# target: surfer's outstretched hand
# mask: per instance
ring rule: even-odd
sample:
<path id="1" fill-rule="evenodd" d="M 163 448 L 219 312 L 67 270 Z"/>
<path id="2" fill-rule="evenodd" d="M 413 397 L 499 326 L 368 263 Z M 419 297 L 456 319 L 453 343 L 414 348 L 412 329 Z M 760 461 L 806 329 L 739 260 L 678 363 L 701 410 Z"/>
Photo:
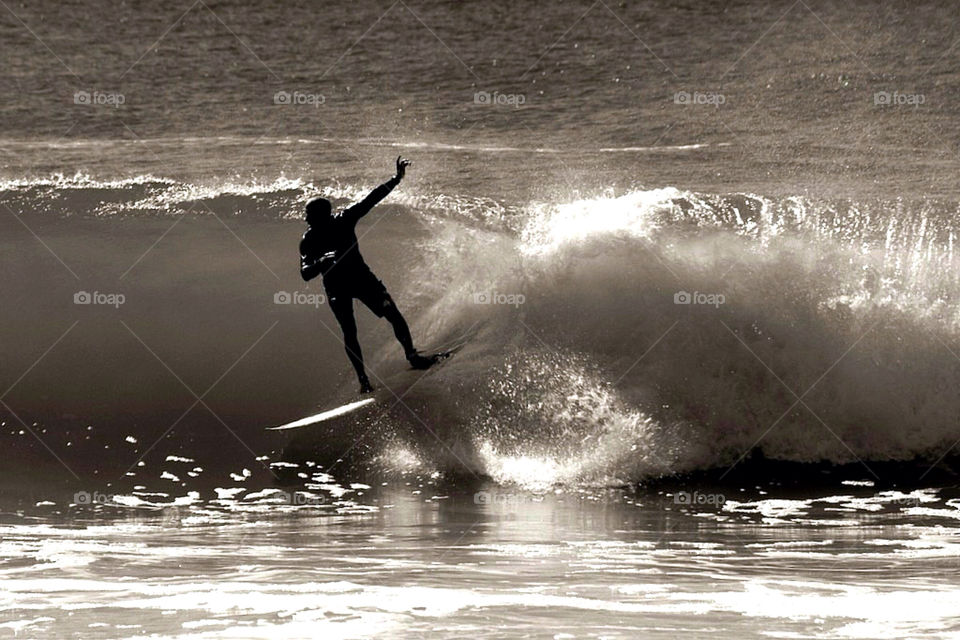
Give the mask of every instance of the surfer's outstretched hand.
<path id="1" fill-rule="evenodd" d="M 405 159 L 402 156 L 398 156 L 396 163 L 396 177 L 399 179 L 403 179 L 405 175 L 405 170 L 411 163 L 409 160 Z"/>

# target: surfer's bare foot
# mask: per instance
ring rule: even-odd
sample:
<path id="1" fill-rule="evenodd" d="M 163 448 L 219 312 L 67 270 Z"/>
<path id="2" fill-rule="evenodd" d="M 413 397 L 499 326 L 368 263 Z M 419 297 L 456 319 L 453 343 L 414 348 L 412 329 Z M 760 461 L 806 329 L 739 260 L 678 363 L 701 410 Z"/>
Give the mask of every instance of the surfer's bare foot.
<path id="1" fill-rule="evenodd" d="M 372 393 L 374 390 L 369 380 L 365 377 L 360 379 L 360 393 L 363 394 Z"/>
<path id="2" fill-rule="evenodd" d="M 425 370 L 429 368 L 437 362 L 438 357 L 435 355 L 425 356 L 421 354 L 414 352 L 407 357 L 408 361 L 413 369 Z"/>

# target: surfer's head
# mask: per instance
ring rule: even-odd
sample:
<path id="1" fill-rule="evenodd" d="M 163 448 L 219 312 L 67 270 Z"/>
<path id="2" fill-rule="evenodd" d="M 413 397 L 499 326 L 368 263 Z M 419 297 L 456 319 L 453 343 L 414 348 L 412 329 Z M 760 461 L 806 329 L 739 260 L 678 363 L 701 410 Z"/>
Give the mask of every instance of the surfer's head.
<path id="1" fill-rule="evenodd" d="M 305 218 L 309 226 L 322 226 L 331 218 L 332 209 L 330 201 L 322 197 L 318 197 L 310 200 L 307 204 Z"/>

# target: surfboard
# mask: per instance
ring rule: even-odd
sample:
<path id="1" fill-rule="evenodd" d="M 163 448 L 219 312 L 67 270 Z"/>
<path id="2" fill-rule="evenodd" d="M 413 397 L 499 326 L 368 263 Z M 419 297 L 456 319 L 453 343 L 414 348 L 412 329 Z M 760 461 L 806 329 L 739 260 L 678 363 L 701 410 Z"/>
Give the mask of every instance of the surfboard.
<path id="1" fill-rule="evenodd" d="M 297 429 L 317 424 L 355 411 L 378 401 L 396 400 L 396 393 L 388 388 L 379 385 L 372 396 L 348 403 L 326 411 L 291 422 L 277 426 L 267 427 L 266 430 L 279 431 Z M 450 344 L 432 352 L 437 360 L 429 369 L 423 370 L 410 369 L 406 374 L 415 373 L 420 377 L 438 369 L 444 362 L 449 360 L 453 355 L 467 344 L 468 340 L 462 336 Z"/>
<path id="2" fill-rule="evenodd" d="M 352 402 L 330 410 L 275 427 L 268 427 L 267 430 L 277 430 L 275 431 L 295 429 L 311 425 L 339 416 L 349 413 L 375 402 L 376 398 L 372 397 L 368 397 L 358 401 Z"/>

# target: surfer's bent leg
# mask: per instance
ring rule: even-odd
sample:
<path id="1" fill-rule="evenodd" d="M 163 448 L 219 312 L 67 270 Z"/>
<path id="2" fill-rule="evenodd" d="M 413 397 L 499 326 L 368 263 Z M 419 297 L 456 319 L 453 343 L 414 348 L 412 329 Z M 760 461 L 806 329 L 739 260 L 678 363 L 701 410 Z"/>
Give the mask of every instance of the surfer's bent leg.
<path id="1" fill-rule="evenodd" d="M 407 360 L 414 369 L 426 369 L 436 362 L 436 356 L 425 356 L 418 353 L 414 347 L 407 323 L 393 301 L 388 296 L 383 308 L 384 312 L 383 316 L 392 324 L 397 339 L 403 347 Z"/>
<path id="2" fill-rule="evenodd" d="M 390 322 L 393 328 L 396 338 L 400 343 L 404 349 L 405 356 L 409 358 L 416 353 L 408 326 L 404 318 L 391 299 L 385 306 L 384 311 L 384 318 Z"/>
<path id="3" fill-rule="evenodd" d="M 349 296 L 340 299 L 330 298 L 330 305 L 343 333 L 345 349 L 349 359 L 357 374 L 361 388 L 361 392 L 367 392 L 373 390 L 366 375 L 361 348 L 357 334 L 357 327 L 353 310 L 353 300 Z"/>
<path id="4" fill-rule="evenodd" d="M 400 343 L 408 360 L 416 354 L 409 328 L 406 322 L 383 283 L 374 276 L 372 272 L 368 272 L 364 277 L 358 279 L 358 285 L 355 294 L 374 314 L 389 321 L 393 328 L 396 338 Z"/>
<path id="5" fill-rule="evenodd" d="M 368 277 L 364 280 L 362 286 L 357 289 L 355 294 L 375 315 L 387 319 L 393 327 L 396 338 L 402 346 L 407 360 L 414 369 L 427 369 L 438 360 L 435 356 L 423 356 L 416 351 L 407 323 L 381 281 L 380 281 L 370 272 Z"/>
<path id="6" fill-rule="evenodd" d="M 404 318 L 391 299 L 387 295 L 388 301 L 384 306 L 384 317 L 391 322 L 397 339 L 404 348 L 405 356 L 412 368 L 423 370 L 427 369 L 437 361 L 437 355 L 425 356 L 417 352 L 414 347 L 407 323 Z"/>

